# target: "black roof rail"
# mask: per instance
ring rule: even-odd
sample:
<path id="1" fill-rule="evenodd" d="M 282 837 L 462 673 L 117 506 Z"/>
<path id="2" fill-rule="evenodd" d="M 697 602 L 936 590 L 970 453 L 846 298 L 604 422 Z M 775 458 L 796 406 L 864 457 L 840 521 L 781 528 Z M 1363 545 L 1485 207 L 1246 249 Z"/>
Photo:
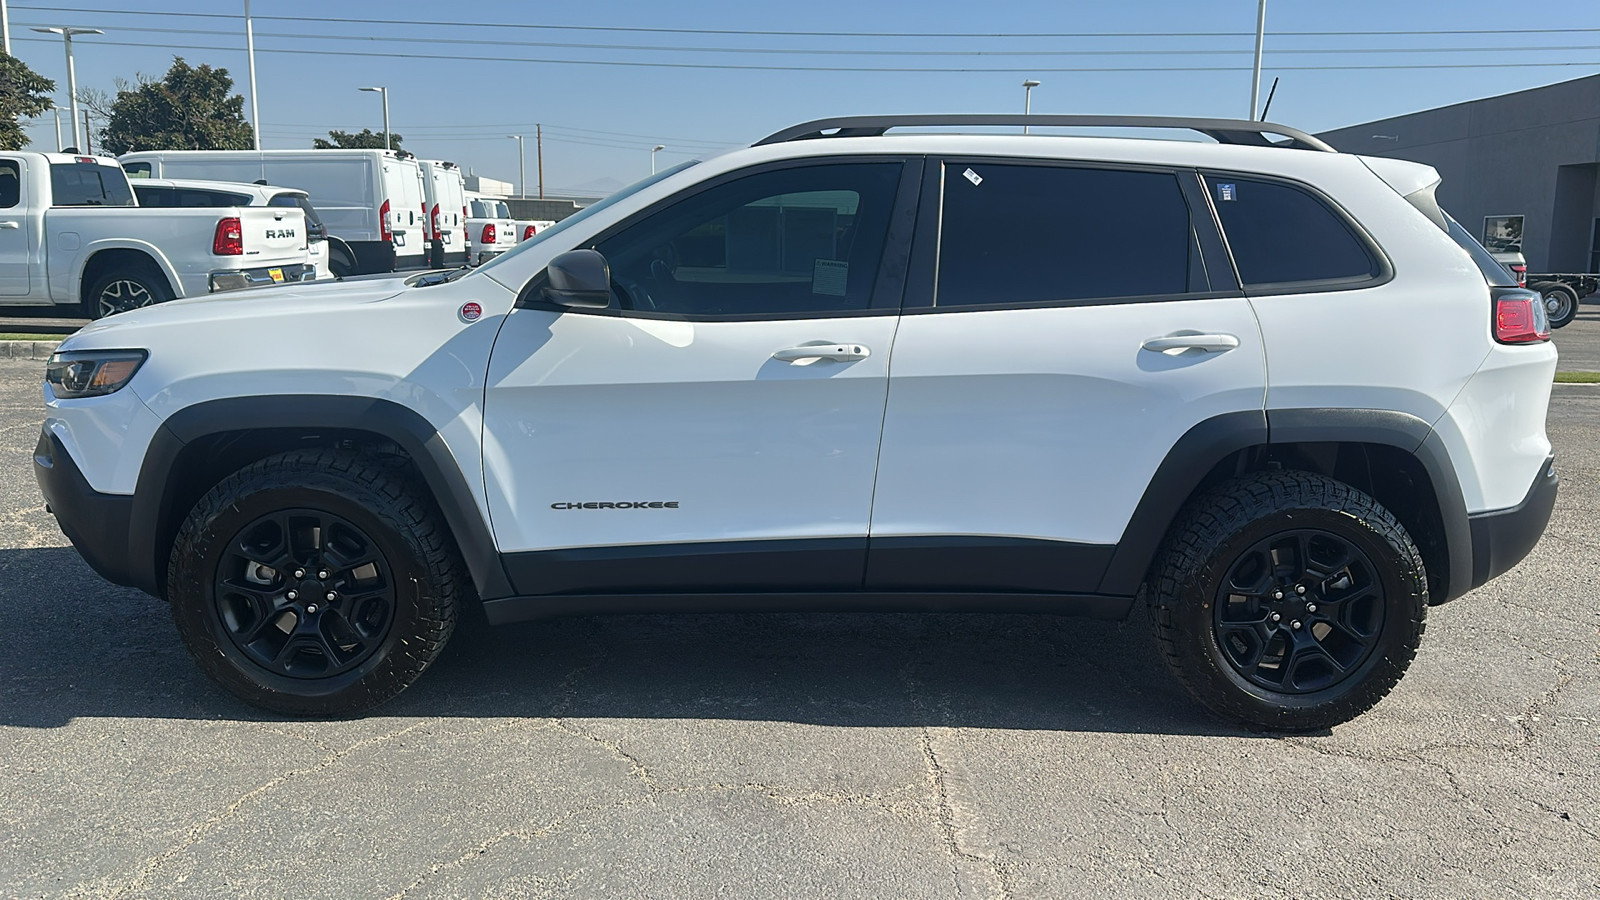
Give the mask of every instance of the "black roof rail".
<path id="1" fill-rule="evenodd" d="M 1223 144 L 1270 146 L 1338 152 L 1321 139 L 1297 129 L 1272 123 L 1244 120 L 1176 117 L 981 114 L 943 115 L 856 116 L 821 119 L 795 125 L 767 136 L 752 146 L 758 146 L 799 140 L 836 137 L 882 136 L 891 128 L 969 126 L 1003 126 L 1157 128 L 1185 129 L 1201 133 Z M 1287 136 L 1288 142 L 1273 141 L 1267 135 Z"/>

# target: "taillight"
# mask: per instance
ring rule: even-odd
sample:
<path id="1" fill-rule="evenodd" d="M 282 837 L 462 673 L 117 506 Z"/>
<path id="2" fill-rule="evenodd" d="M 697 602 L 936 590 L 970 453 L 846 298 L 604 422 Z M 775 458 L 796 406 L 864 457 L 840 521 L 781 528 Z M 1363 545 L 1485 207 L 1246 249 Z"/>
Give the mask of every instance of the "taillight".
<path id="1" fill-rule="evenodd" d="M 496 243 L 497 237 L 496 225 L 492 223 L 483 226 L 480 238 L 480 241 L 485 244 L 492 244 Z"/>
<path id="2" fill-rule="evenodd" d="M 1547 341 L 1551 335 L 1548 320 L 1542 297 L 1535 292 L 1519 289 L 1502 288 L 1493 291 L 1495 339 L 1500 343 L 1517 344 Z"/>
<path id="3" fill-rule="evenodd" d="M 1526 285 L 1527 266 L 1524 263 L 1519 265 L 1512 265 L 1509 267 L 1511 271 L 1517 279 L 1519 285 L 1524 286 Z"/>
<path id="4" fill-rule="evenodd" d="M 424 232 L 423 239 L 428 240 L 436 236 L 436 233 L 430 230 L 428 210 L 425 199 L 420 205 L 422 227 Z"/>
<path id="5" fill-rule="evenodd" d="M 467 219 L 467 207 L 463 205 L 459 224 L 464 226 Z"/>
<path id="6" fill-rule="evenodd" d="M 526 225 L 521 240 L 525 241 L 533 237 L 537 232 L 536 226 L 530 225 Z"/>
<path id="7" fill-rule="evenodd" d="M 431 218 L 431 225 L 434 237 L 441 237 L 440 212 L 438 204 L 435 204 L 432 211 Z"/>
<path id="8" fill-rule="evenodd" d="M 380 240 L 388 242 L 392 242 L 393 236 L 389 220 L 391 209 L 391 204 L 389 200 L 385 199 L 380 208 Z"/>
<path id="9" fill-rule="evenodd" d="M 214 234 L 213 251 L 214 255 L 243 255 L 242 229 L 241 220 L 236 217 L 229 217 L 218 220 Z"/>

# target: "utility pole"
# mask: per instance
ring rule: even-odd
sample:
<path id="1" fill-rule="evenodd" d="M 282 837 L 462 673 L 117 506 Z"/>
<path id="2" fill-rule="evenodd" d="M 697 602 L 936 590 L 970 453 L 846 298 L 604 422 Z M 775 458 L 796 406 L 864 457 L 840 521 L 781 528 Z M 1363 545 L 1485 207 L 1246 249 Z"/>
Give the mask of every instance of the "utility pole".
<path id="1" fill-rule="evenodd" d="M 63 150 L 65 146 L 62 139 L 62 130 L 59 106 L 53 110 L 54 114 L 57 151 Z"/>
<path id="2" fill-rule="evenodd" d="M 86 109 L 83 112 L 85 138 L 84 149 L 85 155 L 93 156 L 92 145 L 92 130 L 90 126 L 90 111 Z"/>
<path id="3" fill-rule="evenodd" d="M 258 151 L 262 150 L 261 139 L 261 126 L 257 101 L 257 82 L 255 52 L 253 36 L 253 22 L 250 10 L 250 0 L 244 0 L 244 11 L 246 31 L 251 108 L 251 120 L 254 142 L 254 149 Z"/>
<path id="4" fill-rule="evenodd" d="M 1257 118 L 1264 42 L 1264 25 L 1267 0 L 1258 0 L 1258 17 L 1249 113 L 1246 119 L 1252 121 Z"/>
<path id="5" fill-rule="evenodd" d="M 542 124 L 536 124 L 536 150 L 539 193 L 539 199 L 545 200 L 542 158 Z"/>
<path id="6" fill-rule="evenodd" d="M 0 47 L 7 56 L 12 54 L 9 26 L 9 15 L 7 9 L 7 0 L 0 0 Z"/>

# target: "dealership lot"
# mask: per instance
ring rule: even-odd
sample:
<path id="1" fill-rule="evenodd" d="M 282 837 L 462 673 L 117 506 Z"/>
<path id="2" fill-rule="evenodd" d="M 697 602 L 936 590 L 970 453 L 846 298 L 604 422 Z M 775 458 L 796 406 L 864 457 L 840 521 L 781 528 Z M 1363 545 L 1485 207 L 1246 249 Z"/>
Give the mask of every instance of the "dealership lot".
<path id="1" fill-rule="evenodd" d="M 687 616 L 572 619 L 461 634 L 428 678 L 374 715 L 344 722 L 296 722 L 262 714 L 221 693 L 186 658 L 160 601 L 102 582 L 79 560 L 43 509 L 28 465 L 41 416 L 38 362 L 0 360 L 0 618 L 8 632 L 0 659 L 0 885 L 5 896 L 255 897 L 688 896 L 1592 896 L 1600 891 L 1600 463 L 1600 386 L 1558 386 L 1548 422 L 1565 482 L 1546 538 L 1520 567 L 1459 602 L 1433 610 L 1421 655 L 1394 694 L 1374 711 L 1328 734 L 1278 739 L 1221 727 L 1178 693 L 1155 657 L 1142 617 L 1119 624 L 1033 616 Z M 1600 307 L 1590 305 L 1556 337 L 1566 369 L 1600 370 Z"/>

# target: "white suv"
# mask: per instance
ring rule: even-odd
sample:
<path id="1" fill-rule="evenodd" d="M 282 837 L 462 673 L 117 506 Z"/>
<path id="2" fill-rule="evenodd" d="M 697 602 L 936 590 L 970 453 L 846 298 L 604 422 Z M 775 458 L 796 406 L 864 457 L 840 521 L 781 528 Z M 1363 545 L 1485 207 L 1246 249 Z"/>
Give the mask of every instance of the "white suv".
<path id="1" fill-rule="evenodd" d="M 1546 526 L 1558 486 L 1544 424 L 1556 359 L 1538 303 L 1433 203 L 1436 172 L 1416 163 L 1342 155 L 1295 129 L 1232 120 L 959 116 L 832 119 L 793 127 L 744 150 L 668 170 L 585 209 L 477 270 L 274 290 L 271 297 L 176 302 L 99 321 L 68 340 L 49 366 L 37 477 L 65 533 L 102 576 L 168 599 L 182 636 L 208 674 L 250 702 L 292 714 L 344 714 L 393 697 L 429 666 L 470 604 L 496 623 L 553 615 L 656 610 L 937 610 L 1067 612 L 1119 618 L 1145 605 L 1166 660 L 1189 692 L 1226 719 L 1285 730 L 1323 728 L 1361 713 L 1389 692 L 1417 651 L 1427 606 L 1459 597 L 1522 560 Z M 1031 135 L 885 134 L 891 127 L 1023 125 L 1193 128 L 1217 143 Z"/>

